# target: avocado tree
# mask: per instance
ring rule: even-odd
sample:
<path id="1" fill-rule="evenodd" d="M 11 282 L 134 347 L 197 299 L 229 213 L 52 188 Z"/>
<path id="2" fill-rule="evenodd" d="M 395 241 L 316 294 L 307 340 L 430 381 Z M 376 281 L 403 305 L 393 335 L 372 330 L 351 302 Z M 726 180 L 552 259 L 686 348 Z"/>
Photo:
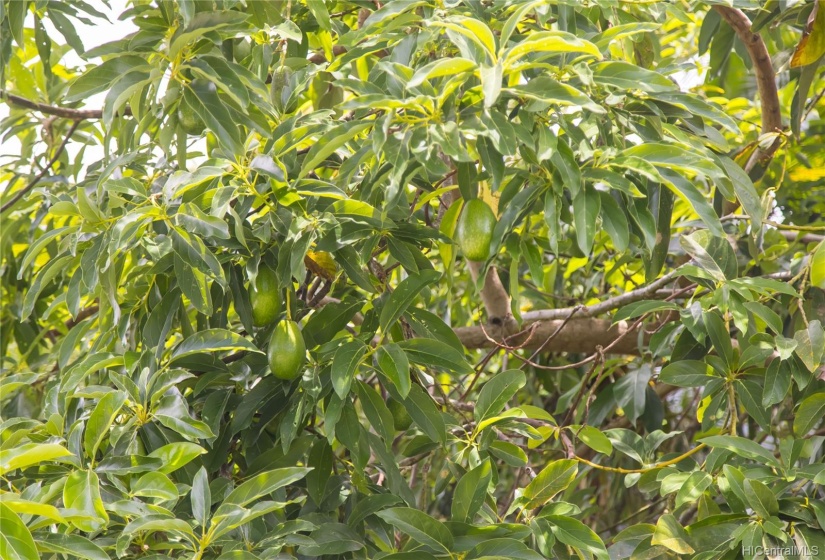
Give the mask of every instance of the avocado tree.
<path id="1" fill-rule="evenodd" d="M 825 2 L 771 0 L 527 0 L 131 0 L 122 15 L 137 31 L 93 48 L 79 26 L 106 26 L 107 3 L 84 0 L 4 0 L 0 14 L 3 158 L 0 221 L 0 556 L 4 559 L 351 559 L 752 558 L 782 546 L 778 556 L 808 558 L 825 549 L 825 381 L 825 224 L 825 78 Z"/>

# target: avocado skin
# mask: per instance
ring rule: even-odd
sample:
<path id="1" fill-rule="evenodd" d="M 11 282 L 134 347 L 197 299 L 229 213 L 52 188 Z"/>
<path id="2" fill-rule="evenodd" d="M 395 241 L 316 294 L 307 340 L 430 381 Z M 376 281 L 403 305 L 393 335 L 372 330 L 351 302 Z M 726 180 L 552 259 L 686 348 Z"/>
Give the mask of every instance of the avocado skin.
<path id="1" fill-rule="evenodd" d="M 277 378 L 288 381 L 293 380 L 300 376 L 305 362 L 306 346 L 300 329 L 296 321 L 284 320 L 277 324 L 270 340 L 267 352 L 271 373 Z"/>
<path id="2" fill-rule="evenodd" d="M 479 199 L 470 199 L 465 205 L 456 227 L 456 237 L 465 257 L 471 261 L 482 262 L 489 258 L 493 234 L 497 221 L 492 209 L 483 201 Z"/>

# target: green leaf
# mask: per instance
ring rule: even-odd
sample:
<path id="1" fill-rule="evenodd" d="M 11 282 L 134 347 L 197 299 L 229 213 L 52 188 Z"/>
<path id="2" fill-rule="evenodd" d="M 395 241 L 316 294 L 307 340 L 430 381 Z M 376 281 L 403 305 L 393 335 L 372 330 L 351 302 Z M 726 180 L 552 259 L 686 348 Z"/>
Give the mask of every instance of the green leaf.
<path id="1" fill-rule="evenodd" d="M 78 228 L 69 226 L 67 227 L 56 228 L 45 232 L 30 245 L 24 254 L 18 270 L 17 277 L 18 280 L 23 278 L 23 274 L 41 253 L 43 249 L 51 243 L 51 241 L 64 234 L 69 234 L 74 232 Z"/>
<path id="2" fill-rule="evenodd" d="M 231 331 L 224 329 L 214 328 L 197 332 L 183 340 L 175 349 L 172 354 L 172 361 L 177 360 L 189 355 L 206 352 L 237 351 L 246 351 L 262 353 L 256 346 L 241 336 Z"/>
<path id="3" fill-rule="evenodd" d="M 801 329 L 795 332 L 794 338 L 797 342 L 796 353 L 808 369 L 809 371 L 813 372 L 818 368 L 822 361 L 825 350 L 825 333 L 819 320 L 813 320 L 808 323 L 807 328 Z"/>
<path id="4" fill-rule="evenodd" d="M 58 533 L 41 532 L 37 534 L 36 544 L 38 549 L 56 553 L 65 554 L 71 556 L 76 556 L 85 560 L 110 560 L 110 556 L 98 545 L 86 538 L 78 535 L 74 535 Z"/>
<path id="5" fill-rule="evenodd" d="M 678 491 L 676 496 L 675 507 L 677 509 L 686 503 L 693 503 L 697 502 L 707 488 L 712 484 L 713 480 L 710 475 L 702 471 L 694 471 L 687 479 Z"/>
<path id="6" fill-rule="evenodd" d="M 216 280 L 223 286 L 226 284 L 223 270 L 219 262 L 211 250 L 209 250 L 200 238 L 192 235 L 188 232 L 176 227 L 171 230 L 172 246 L 176 254 L 191 267 L 209 275 Z"/>
<path id="7" fill-rule="evenodd" d="M 526 453 L 518 446 L 512 443 L 503 441 L 495 441 L 490 444 L 488 449 L 491 454 L 504 462 L 508 465 L 514 467 L 519 468 L 527 465 L 528 459 Z"/>
<path id="8" fill-rule="evenodd" d="M 381 511 L 377 515 L 400 531 L 408 535 L 420 543 L 447 553 L 451 552 L 454 542 L 452 535 L 445 525 L 421 511 L 407 507 L 395 507 Z"/>
<path id="9" fill-rule="evenodd" d="M 651 375 L 650 367 L 643 363 L 641 368 L 626 372 L 614 385 L 613 390 L 614 397 L 618 405 L 623 408 L 628 419 L 634 421 L 644 412 L 647 400 L 646 392 Z"/>
<path id="10" fill-rule="evenodd" d="M 339 125 L 334 129 L 323 135 L 323 137 L 316 142 L 307 154 L 296 180 L 304 177 L 335 152 L 356 136 L 371 126 L 371 123 L 360 122 L 356 120 Z"/>
<path id="11" fill-rule="evenodd" d="M 418 274 L 411 274 L 399 284 L 391 294 L 389 298 L 383 307 L 380 318 L 380 324 L 382 331 L 387 331 L 404 313 L 422 290 L 437 280 L 441 277 L 441 273 L 434 270 L 426 270 Z"/>
<path id="12" fill-rule="evenodd" d="M 779 513 L 779 504 L 773 492 L 764 483 L 751 479 L 745 479 L 743 484 L 744 494 L 748 504 L 759 517 L 766 520 Z"/>
<path id="13" fill-rule="evenodd" d="M 233 155 L 240 156 L 243 152 L 243 141 L 240 128 L 218 95 L 216 84 L 199 78 L 190 82 L 184 90 L 183 99 L 195 112 L 198 116 L 216 136 L 221 144 Z"/>
<path id="14" fill-rule="evenodd" d="M 418 385 L 412 385 L 409 393 L 403 403 L 416 425 L 433 441 L 443 444 L 446 442 L 446 426 L 440 412 L 430 396 Z"/>
<path id="15" fill-rule="evenodd" d="M 363 306 L 363 302 L 344 301 L 339 303 L 333 302 L 326 305 L 320 310 L 312 314 L 301 330 L 308 348 L 312 348 L 326 343 L 333 339 L 335 335 L 345 328 L 348 323 L 352 320 L 358 310 Z"/>
<path id="16" fill-rule="evenodd" d="M 605 229 L 610 236 L 617 251 L 622 252 L 628 248 L 630 240 L 630 227 L 626 215 L 614 198 L 608 193 L 600 191 L 598 193 L 601 203 L 601 213 L 602 223 Z"/>
<path id="17" fill-rule="evenodd" d="M 810 277 L 812 285 L 825 290 L 825 241 L 822 241 L 815 249 L 811 258 L 810 265 Z"/>
<path id="18" fill-rule="evenodd" d="M 76 470 L 69 475 L 63 489 L 63 501 L 66 508 L 79 510 L 85 512 L 88 516 L 81 519 L 73 519 L 72 524 L 82 531 L 90 532 L 99 530 L 110 520 L 100 496 L 100 486 L 97 474 L 89 470 Z"/>
<path id="19" fill-rule="evenodd" d="M 247 86 L 242 81 L 230 64 L 223 58 L 215 56 L 201 56 L 196 59 L 189 61 L 186 66 L 192 70 L 193 74 L 219 86 L 224 93 L 239 105 L 244 108 L 249 104 L 249 92 Z"/>
<path id="20" fill-rule="evenodd" d="M 781 402 L 787 394 L 791 386 L 792 380 L 792 376 L 790 368 L 787 362 L 781 359 L 773 359 L 766 370 L 762 399 L 762 405 L 767 408 Z"/>
<path id="21" fill-rule="evenodd" d="M 356 382 L 356 389 L 363 409 L 368 421 L 379 436 L 384 440 L 388 447 L 392 444 L 395 432 L 392 414 L 379 394 L 370 386 L 361 382 Z"/>
<path id="22" fill-rule="evenodd" d="M 679 387 L 704 387 L 712 378 L 708 373 L 708 367 L 706 363 L 698 360 L 681 360 L 667 365 L 661 371 L 658 378 L 660 382 Z"/>
<path id="23" fill-rule="evenodd" d="M 492 476 L 490 461 L 484 461 L 461 477 L 456 485 L 451 506 L 451 520 L 460 522 L 471 523 L 476 514 L 483 504 L 487 494 L 487 490 Z"/>
<path id="24" fill-rule="evenodd" d="M 671 302 L 667 302 L 655 300 L 646 300 L 631 303 L 619 309 L 614 315 L 613 319 L 614 323 L 624 320 L 633 319 L 649 313 L 666 310 L 679 311 L 681 307 Z"/>
<path id="25" fill-rule="evenodd" d="M 723 435 L 705 437 L 699 441 L 711 447 L 725 449 L 743 457 L 757 461 L 777 468 L 781 468 L 781 463 L 774 456 L 771 452 L 757 443 L 748 439 L 737 436 Z"/>
<path id="26" fill-rule="evenodd" d="M 312 14 L 314 22 L 318 24 L 321 29 L 328 32 L 331 31 L 331 26 L 330 15 L 328 11 L 324 0 L 307 0 L 306 3 L 307 7 Z"/>
<path id="27" fill-rule="evenodd" d="M 456 57 L 437 59 L 436 60 L 418 69 L 407 84 L 407 88 L 413 88 L 419 86 L 425 81 L 436 78 L 447 76 L 453 77 L 462 73 L 474 70 L 477 66 L 475 62 L 466 58 Z"/>
<path id="28" fill-rule="evenodd" d="M 503 53 L 505 61 L 505 68 L 509 68 L 520 59 L 527 55 L 541 52 L 554 54 L 575 53 L 589 54 L 599 59 L 603 58 L 597 46 L 568 32 L 558 31 L 546 31 L 532 34 Z"/>
<path id="29" fill-rule="evenodd" d="M 363 358 L 367 351 L 366 345 L 360 339 L 356 339 L 345 343 L 338 348 L 335 353 L 333 359 L 330 373 L 332 384 L 336 394 L 343 399 L 348 395 L 352 381 Z"/>
<path id="30" fill-rule="evenodd" d="M 598 83 L 609 85 L 624 90 L 640 90 L 648 92 L 656 92 L 677 90 L 676 84 L 664 76 L 658 73 L 627 62 L 619 61 L 610 61 L 596 64 L 592 66 L 594 80 Z"/>
<path id="31" fill-rule="evenodd" d="M 209 215 L 205 213 L 195 205 L 191 203 L 185 203 L 180 206 L 175 216 L 176 223 L 191 233 L 205 237 L 213 237 L 219 239 L 230 239 L 228 225 L 225 221 Z"/>
<path id="32" fill-rule="evenodd" d="M 309 536 L 315 544 L 303 544 L 299 550 L 300 554 L 310 557 L 327 557 L 330 555 L 342 555 L 348 552 L 353 552 L 364 548 L 364 544 L 361 537 L 351 528 L 347 525 L 339 523 L 325 523 L 312 532 Z"/>
<path id="33" fill-rule="evenodd" d="M 809 396 L 801 402 L 795 414 L 793 429 L 794 433 L 799 437 L 804 437 L 814 428 L 825 415 L 825 392 L 820 392 Z"/>
<path id="34" fill-rule="evenodd" d="M 578 470 L 578 463 L 571 459 L 561 459 L 549 463 L 524 490 L 522 495 L 528 509 L 540 507 L 549 501 L 558 493 L 566 489 L 576 477 Z"/>
<path id="35" fill-rule="evenodd" d="M 150 472 L 143 475 L 132 484 L 131 493 L 134 496 L 157 498 L 161 500 L 173 500 L 178 498 L 178 491 L 174 483 L 164 474 L 160 472 Z"/>
<path id="36" fill-rule="evenodd" d="M 184 466 L 199 456 L 206 453 L 206 450 L 197 444 L 189 442 L 174 442 L 163 446 L 151 452 L 148 457 L 161 459 L 164 465 L 158 470 L 166 475 Z"/>
<path id="37" fill-rule="evenodd" d="M 529 111 L 537 111 L 545 109 L 549 106 L 561 106 L 581 110 L 585 109 L 597 114 L 605 114 L 606 110 L 583 92 L 566 83 L 559 82 L 546 75 L 540 75 L 531 79 L 525 85 L 517 85 L 503 90 L 506 94 L 516 97 L 525 98 L 533 101 L 525 107 Z"/>
<path id="38" fill-rule="evenodd" d="M 506 404 L 526 383 L 526 375 L 520 370 L 508 370 L 497 374 L 483 386 L 479 394 L 474 410 L 474 417 L 477 423 L 494 416 L 501 412 Z"/>
<path id="39" fill-rule="evenodd" d="M 463 355 L 446 343 L 431 338 L 414 338 L 397 343 L 405 352 L 411 362 L 427 367 L 449 371 L 460 375 L 472 373 L 474 371 L 471 365 L 465 360 Z"/>
<path id="40" fill-rule="evenodd" d="M 222 505 L 230 505 L 243 506 L 260 497 L 270 494 L 276 490 L 304 478 L 313 468 L 293 467 L 287 467 L 268 471 L 258 474 L 237 487 L 223 500 Z"/>
<path id="41" fill-rule="evenodd" d="M 593 426 L 584 426 L 580 428 L 571 426 L 578 438 L 586 445 L 595 451 L 608 455 L 611 455 L 613 451 L 613 446 L 609 438 L 597 428 Z"/>
<path id="42" fill-rule="evenodd" d="M 194 308 L 205 315 L 212 315 L 212 300 L 210 291 L 205 274 L 189 265 L 176 255 L 174 261 L 174 268 L 176 280 L 181 292 L 187 297 Z"/>
<path id="43" fill-rule="evenodd" d="M 0 450 L 0 477 L 17 469 L 23 469 L 44 462 L 73 455 L 70 451 L 61 445 L 57 444 L 26 444 L 18 446 Z"/>
<path id="44" fill-rule="evenodd" d="M 513 538 L 492 538 L 477 545 L 464 557 L 468 560 L 501 560 L 505 559 L 510 560 L 545 560 L 545 557 L 532 550 L 520 541 Z"/>
<path id="45" fill-rule="evenodd" d="M 201 527 L 206 527 L 211 511 L 212 497 L 207 472 L 205 468 L 201 467 L 196 474 L 193 480 L 190 496 L 193 517 Z"/>
<path id="46" fill-rule="evenodd" d="M 772 330 L 777 334 L 782 334 L 783 330 L 782 321 L 781 317 L 775 312 L 767 306 L 757 302 L 747 302 L 743 304 L 747 310 L 764 321 L 767 325 Z"/>
<path id="47" fill-rule="evenodd" d="M 210 32 L 229 27 L 234 28 L 239 26 L 247 20 L 248 15 L 242 12 L 231 10 L 210 10 L 196 13 L 190 18 L 188 24 L 174 35 L 167 56 L 174 58 L 184 46 Z"/>
<path id="48" fill-rule="evenodd" d="M 734 354 L 729 331 L 727 326 L 719 314 L 715 312 L 704 314 L 704 323 L 708 334 L 717 352 L 723 359 L 729 371 L 732 371 L 734 367 Z"/>
<path id="49" fill-rule="evenodd" d="M 28 529 L 15 512 L 2 502 L 0 502 L 0 558 L 12 560 L 38 560 L 40 556 L 37 551 L 34 541 L 31 534 Z"/>
<path id="50" fill-rule="evenodd" d="M 687 253 L 691 255 L 697 264 L 715 280 L 722 283 L 736 275 L 736 261 L 731 262 L 731 258 L 735 259 L 727 239 L 712 236 L 708 231 L 700 230 L 680 238 L 680 243 Z M 722 242 L 728 246 L 723 246 Z"/>
<path id="51" fill-rule="evenodd" d="M 122 55 L 108 60 L 93 67 L 74 81 L 70 86 L 64 101 L 72 102 L 84 99 L 108 89 L 117 80 L 129 72 L 137 70 L 150 70 L 151 67 L 144 58 L 134 55 Z"/>
<path id="52" fill-rule="evenodd" d="M 571 517 L 556 515 L 541 516 L 551 524 L 551 529 L 556 538 L 563 543 L 576 549 L 579 549 L 593 555 L 597 558 L 604 560 L 610 557 L 601 539 L 588 527 L 581 522 Z"/>
<path id="53" fill-rule="evenodd" d="M 389 343 L 379 346 L 376 352 L 376 360 L 380 369 L 394 385 L 403 400 L 408 396 L 411 387 L 410 372 L 410 365 L 406 354 L 401 347 L 394 343 Z"/>
<path id="54" fill-rule="evenodd" d="M 688 542 L 689 538 L 687 533 L 672 514 L 668 513 L 661 516 L 657 522 L 655 531 L 652 538 L 651 544 L 663 546 L 672 551 L 678 554 L 693 554 L 695 551 Z"/>
<path id="55" fill-rule="evenodd" d="M 127 524 L 122 531 L 123 535 L 131 537 L 136 534 L 142 533 L 147 534 L 158 532 L 165 534 L 169 534 L 187 539 L 191 545 L 197 541 L 189 524 L 181 519 L 173 518 L 159 514 L 150 514 L 138 517 Z"/>
<path id="56" fill-rule="evenodd" d="M 94 462 L 97 451 L 100 446 L 108 434 L 110 428 L 119 412 L 126 400 L 126 394 L 121 391 L 107 393 L 99 400 L 87 422 L 84 437 L 84 449 L 87 456 Z"/>
<path id="57" fill-rule="evenodd" d="M 577 244 L 583 253 L 589 254 L 592 247 L 599 215 L 601 208 L 601 198 L 597 190 L 587 185 L 584 189 L 580 190 L 573 200 L 574 220 L 576 227 L 576 236 Z"/>

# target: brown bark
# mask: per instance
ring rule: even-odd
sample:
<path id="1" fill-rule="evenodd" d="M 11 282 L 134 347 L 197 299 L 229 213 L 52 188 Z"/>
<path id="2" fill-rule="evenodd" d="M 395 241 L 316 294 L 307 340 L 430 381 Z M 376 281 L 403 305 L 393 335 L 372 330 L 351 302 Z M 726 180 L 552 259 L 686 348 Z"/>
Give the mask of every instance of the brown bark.
<path id="1" fill-rule="evenodd" d="M 77 120 L 98 119 L 102 118 L 103 111 L 94 109 L 76 109 L 56 106 L 35 102 L 19 96 L 9 93 L 4 90 L 0 90 L 0 98 L 6 100 L 9 104 L 34 110 L 42 113 L 64 118 Z M 131 115 L 131 109 L 127 106 L 120 114 L 127 116 Z"/>
<path id="2" fill-rule="evenodd" d="M 564 328 L 557 333 L 550 342 L 543 347 L 546 352 L 593 353 L 598 346 L 606 347 L 615 341 L 618 337 L 626 334 L 629 327 L 627 322 L 621 321 L 614 325 L 610 319 L 579 318 L 568 321 Z M 537 321 L 534 328 L 507 341 L 509 346 L 518 346 L 526 342 L 525 348 L 537 348 L 545 343 L 549 337 L 553 336 L 564 320 Z M 477 326 L 456 328 L 454 331 L 464 346 L 469 349 L 491 348 L 496 346 L 488 337 L 491 333 Z M 610 351 L 619 354 L 639 354 L 636 333 L 629 333 Z"/>
<path id="3" fill-rule="evenodd" d="M 739 39 L 743 42 L 753 63 L 760 100 L 762 117 L 761 126 L 761 133 L 766 134 L 782 131 L 782 119 L 775 74 L 770 55 L 762 38 L 759 34 L 752 31 L 752 25 L 747 15 L 739 9 L 718 5 L 713 7 L 719 14 L 733 29 Z M 767 149 L 757 148 L 745 167 L 745 172 L 750 172 L 757 164 L 766 165 L 771 159 L 781 143 L 781 139 L 777 137 Z"/>

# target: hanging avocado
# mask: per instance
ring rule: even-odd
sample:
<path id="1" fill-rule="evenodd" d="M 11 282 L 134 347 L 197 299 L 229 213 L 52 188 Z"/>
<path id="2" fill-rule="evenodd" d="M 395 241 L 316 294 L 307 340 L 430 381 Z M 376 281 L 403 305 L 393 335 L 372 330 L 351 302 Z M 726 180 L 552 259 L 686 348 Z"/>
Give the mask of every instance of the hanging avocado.
<path id="1" fill-rule="evenodd" d="M 456 227 L 456 237 L 465 257 L 472 261 L 483 262 L 489 258 L 493 234 L 497 221 L 492 209 L 481 199 L 470 199 L 465 205 Z"/>
<path id="2" fill-rule="evenodd" d="M 276 275 L 270 268 L 264 266 L 260 268 L 254 283 L 250 287 L 249 293 L 254 325 L 260 327 L 273 323 L 281 312 L 282 306 L 279 287 Z"/>
<path id="3" fill-rule="evenodd" d="M 289 381 L 293 380 L 300 376 L 305 362 L 306 346 L 298 324 L 294 321 L 284 320 L 277 325 L 270 339 L 267 354 L 271 371 L 276 378 Z"/>

